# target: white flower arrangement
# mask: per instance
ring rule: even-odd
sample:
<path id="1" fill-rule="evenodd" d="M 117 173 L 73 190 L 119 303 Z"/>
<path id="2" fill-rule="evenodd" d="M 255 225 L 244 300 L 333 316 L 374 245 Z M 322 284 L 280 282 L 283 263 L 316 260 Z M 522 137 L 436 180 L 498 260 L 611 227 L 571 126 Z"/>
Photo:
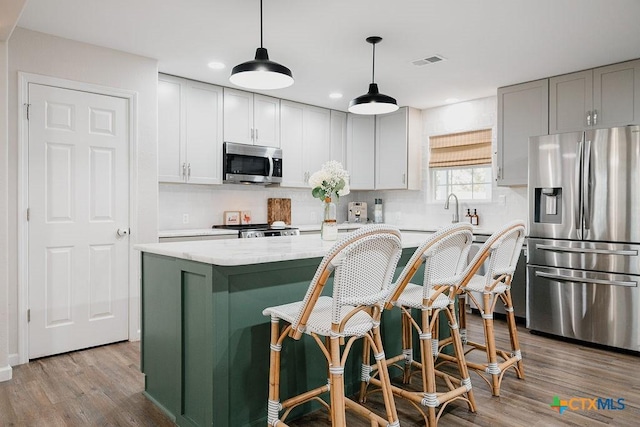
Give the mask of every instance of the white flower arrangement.
<path id="1" fill-rule="evenodd" d="M 312 196 L 323 201 L 328 198 L 344 196 L 350 193 L 349 182 L 349 175 L 340 162 L 332 160 L 323 164 L 321 170 L 313 173 L 309 179 L 309 183 L 312 190 Z"/>

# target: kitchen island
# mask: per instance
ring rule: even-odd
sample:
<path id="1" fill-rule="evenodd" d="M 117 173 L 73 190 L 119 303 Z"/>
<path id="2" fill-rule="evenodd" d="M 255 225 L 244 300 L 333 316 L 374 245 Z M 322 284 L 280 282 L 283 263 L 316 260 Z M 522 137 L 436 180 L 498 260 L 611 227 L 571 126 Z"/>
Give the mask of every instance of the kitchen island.
<path id="1" fill-rule="evenodd" d="M 322 241 L 317 235 L 304 236 L 197 241 L 139 245 L 135 248 L 141 251 L 142 273 L 142 344 L 141 369 L 145 375 L 145 394 L 182 426 L 242 426 L 265 425 L 268 386 L 270 319 L 261 314 L 265 307 L 301 300 L 321 259 L 334 243 Z M 320 351 L 312 340 L 305 336 L 298 342 L 284 347 L 281 386 L 283 397 L 326 382 L 326 364 Z M 400 351 L 399 311 L 385 312 L 383 327 L 385 347 Z M 359 377 L 360 348 L 354 348 L 345 369 L 347 392 L 354 393 Z M 427 237 L 427 233 L 402 233 L 403 253 L 396 273 L 406 264 L 416 247 Z M 316 409 L 318 404 L 308 404 L 297 409 L 298 414 Z M 331 290 L 330 282 L 324 292 Z"/>

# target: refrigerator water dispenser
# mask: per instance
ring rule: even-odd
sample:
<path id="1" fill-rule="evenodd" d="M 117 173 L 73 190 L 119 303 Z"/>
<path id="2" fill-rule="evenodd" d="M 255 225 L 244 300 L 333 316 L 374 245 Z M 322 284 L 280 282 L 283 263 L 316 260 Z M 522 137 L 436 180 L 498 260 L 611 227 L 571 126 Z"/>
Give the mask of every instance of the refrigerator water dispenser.
<path id="1" fill-rule="evenodd" d="M 535 188 L 535 201 L 534 220 L 538 223 L 549 223 L 562 224 L 562 187 L 553 187 L 551 188 Z"/>

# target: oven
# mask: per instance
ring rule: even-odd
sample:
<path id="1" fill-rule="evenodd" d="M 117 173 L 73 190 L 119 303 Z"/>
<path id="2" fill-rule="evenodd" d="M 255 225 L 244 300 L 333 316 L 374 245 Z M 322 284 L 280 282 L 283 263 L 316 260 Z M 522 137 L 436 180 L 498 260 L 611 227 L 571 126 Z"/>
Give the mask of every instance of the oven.
<path id="1" fill-rule="evenodd" d="M 220 229 L 238 230 L 238 238 L 257 238 L 266 237 L 289 236 L 296 236 L 300 234 L 298 228 L 286 226 L 280 227 L 275 227 L 268 224 L 246 224 L 242 225 L 214 225 L 213 228 Z"/>

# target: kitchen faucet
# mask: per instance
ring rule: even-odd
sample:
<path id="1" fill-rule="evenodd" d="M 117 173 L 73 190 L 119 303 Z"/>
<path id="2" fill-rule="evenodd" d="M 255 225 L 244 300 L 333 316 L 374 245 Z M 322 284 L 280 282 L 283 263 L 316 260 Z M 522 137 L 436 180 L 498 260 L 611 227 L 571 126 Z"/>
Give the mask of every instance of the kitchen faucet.
<path id="1" fill-rule="evenodd" d="M 451 197 L 453 196 L 455 200 L 455 211 L 453 215 L 452 223 L 458 223 L 459 221 L 458 204 L 458 200 L 457 196 L 453 193 L 450 193 L 447 198 L 446 202 L 445 203 L 444 209 L 449 209 L 449 202 Z"/>

